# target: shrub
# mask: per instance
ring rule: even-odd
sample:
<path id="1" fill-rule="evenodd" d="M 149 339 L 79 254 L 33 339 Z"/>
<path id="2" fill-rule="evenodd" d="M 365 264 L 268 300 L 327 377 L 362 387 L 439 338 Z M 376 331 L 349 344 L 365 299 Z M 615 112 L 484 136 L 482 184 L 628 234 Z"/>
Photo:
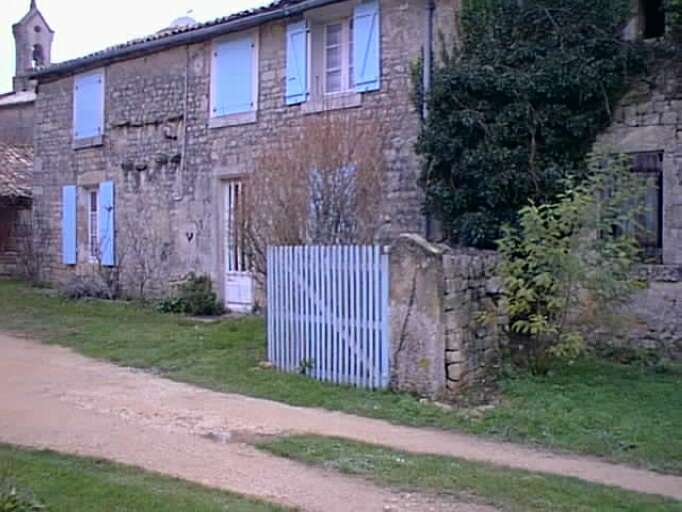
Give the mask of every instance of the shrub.
<path id="1" fill-rule="evenodd" d="M 569 184 L 565 193 L 559 195 L 557 202 L 538 206 L 532 204 L 520 210 L 520 227 L 507 227 L 499 246 L 501 257 L 500 271 L 504 284 L 512 337 L 515 346 L 522 348 L 532 372 L 545 373 L 552 359 L 573 360 L 584 350 L 584 338 L 577 320 L 583 317 L 598 319 L 605 310 L 626 300 L 640 284 L 631 274 L 639 253 L 632 229 L 641 210 L 633 205 L 642 204 L 643 184 L 630 170 L 629 159 L 622 157 L 601 158 L 593 157 L 589 162 L 590 175 L 581 185 Z"/>
<path id="2" fill-rule="evenodd" d="M 29 493 L 23 490 L 19 490 L 15 483 L 5 477 L 0 480 L 0 512 L 43 512 L 47 510 L 45 506 L 41 504 L 38 500 Z"/>
<path id="3" fill-rule="evenodd" d="M 74 276 L 61 287 L 61 291 L 64 296 L 70 299 L 77 300 L 85 298 L 95 298 L 111 300 L 115 296 L 109 284 L 98 272 L 91 275 L 84 275 Z"/>
<path id="4" fill-rule="evenodd" d="M 222 303 L 218 301 L 217 294 L 214 292 L 211 278 L 207 275 L 197 275 L 192 273 L 188 275 L 187 279 L 178 286 L 176 295 L 164 300 L 160 303 L 158 308 L 161 312 L 186 314 L 194 316 L 213 316 L 222 314 L 224 311 L 224 307 Z"/>
<path id="5" fill-rule="evenodd" d="M 242 203 L 243 243 L 256 279 L 264 284 L 266 272 L 266 249 L 272 245 L 321 245 L 370 243 L 380 236 L 385 223 L 383 196 L 388 177 L 384 151 L 386 140 L 380 118 L 376 118 L 370 123 L 356 123 L 350 116 L 322 115 L 304 119 L 300 135 L 284 150 L 279 147 L 270 148 L 258 157 L 259 161 L 244 187 L 245 196 Z"/>

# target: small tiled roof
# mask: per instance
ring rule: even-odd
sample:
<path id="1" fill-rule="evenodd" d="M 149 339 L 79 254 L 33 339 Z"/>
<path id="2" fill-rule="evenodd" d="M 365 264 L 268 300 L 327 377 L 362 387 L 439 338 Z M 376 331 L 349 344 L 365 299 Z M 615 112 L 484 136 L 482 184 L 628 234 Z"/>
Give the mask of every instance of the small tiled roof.
<path id="1" fill-rule="evenodd" d="M 36 100 L 36 93 L 33 91 L 21 91 L 17 92 L 12 92 L 4 94 L 0 94 L 0 107 L 9 106 L 14 106 L 20 104 L 31 103 Z"/>
<path id="2" fill-rule="evenodd" d="M 31 198 L 31 174 L 33 159 L 33 150 L 31 146 L 11 145 L 0 142 L 0 198 Z"/>
<path id="3" fill-rule="evenodd" d="M 54 74 L 58 74 L 63 71 L 70 71 L 77 66 L 87 66 L 114 58 L 128 53 L 151 43 L 162 43 L 167 41 L 168 46 L 175 45 L 174 40 L 177 40 L 176 36 L 197 32 L 210 28 L 228 24 L 240 20 L 275 11 L 302 4 L 308 0 L 276 0 L 263 6 L 253 8 L 205 22 L 168 28 L 153 34 L 138 38 L 80 57 L 59 63 L 52 64 L 38 69 L 31 74 L 39 78 Z M 340 0 L 331 0 L 326 3 L 332 3 Z M 183 44 L 181 41 L 176 44 Z"/>

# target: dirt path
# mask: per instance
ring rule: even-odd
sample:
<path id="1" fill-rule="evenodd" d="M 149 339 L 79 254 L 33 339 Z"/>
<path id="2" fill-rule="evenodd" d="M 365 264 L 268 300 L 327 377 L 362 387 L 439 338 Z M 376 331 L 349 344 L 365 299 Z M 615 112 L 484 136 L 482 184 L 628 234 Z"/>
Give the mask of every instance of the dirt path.
<path id="1" fill-rule="evenodd" d="M 668 476 L 582 457 L 551 454 L 510 444 L 498 443 L 460 434 L 395 426 L 385 422 L 314 409 L 297 408 L 274 402 L 218 393 L 156 377 L 150 374 L 88 359 L 63 348 L 43 345 L 0 334 L 0 441 L 106 458 L 222 488 L 312 510 L 443 510 L 482 511 L 490 508 L 442 501 L 416 495 L 398 495 L 355 479 L 324 472 L 259 452 L 243 441 L 258 435 L 276 435 L 293 432 L 335 436 L 387 446 L 412 452 L 448 455 L 512 467 L 570 476 L 638 491 L 682 499 L 682 477 Z"/>

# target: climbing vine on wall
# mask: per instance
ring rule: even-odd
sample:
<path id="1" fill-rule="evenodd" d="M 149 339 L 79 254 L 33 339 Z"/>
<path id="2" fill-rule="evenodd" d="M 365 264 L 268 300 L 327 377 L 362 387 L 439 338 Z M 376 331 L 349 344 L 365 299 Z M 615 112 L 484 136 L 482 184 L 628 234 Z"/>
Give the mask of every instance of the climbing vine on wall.
<path id="1" fill-rule="evenodd" d="M 425 209 L 441 221 L 445 237 L 452 243 L 481 247 L 494 247 L 502 225 L 517 221 L 517 212 L 531 200 L 540 203 L 551 200 L 561 192 L 566 175 L 580 176 L 586 172 L 584 160 L 597 134 L 609 124 L 613 104 L 632 77 L 643 71 L 645 60 L 641 46 L 622 40 L 622 28 L 630 12 L 630 0 L 469 0 L 462 14 L 462 48 L 453 51 L 435 71 L 432 86 L 427 99 L 430 114 L 424 125 L 417 147 L 424 160 L 422 183 L 425 190 Z"/>
<path id="2" fill-rule="evenodd" d="M 673 39 L 678 42 L 682 39 L 682 0 L 665 0 L 664 5 L 666 16 L 666 21 L 668 28 L 668 30 Z"/>

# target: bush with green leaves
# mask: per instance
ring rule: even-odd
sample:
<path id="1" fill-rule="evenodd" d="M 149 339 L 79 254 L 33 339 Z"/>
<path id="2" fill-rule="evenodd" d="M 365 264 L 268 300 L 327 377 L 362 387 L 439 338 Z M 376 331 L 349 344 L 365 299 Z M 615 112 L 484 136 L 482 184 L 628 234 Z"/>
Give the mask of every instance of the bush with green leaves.
<path id="1" fill-rule="evenodd" d="M 191 273 L 187 277 L 178 287 L 175 295 L 162 301 L 157 308 L 162 312 L 185 314 L 195 316 L 216 316 L 224 313 L 224 306 L 218 299 L 217 295 L 213 289 L 211 277 L 207 275 L 198 275 Z"/>
<path id="2" fill-rule="evenodd" d="M 630 159 L 624 156 L 596 157 L 589 158 L 587 178 L 579 183 L 567 183 L 565 192 L 559 194 L 556 202 L 539 205 L 531 204 L 520 210 L 518 226 L 506 227 L 499 245 L 501 260 L 499 271 L 504 284 L 512 345 L 524 355 L 531 370 L 536 373 L 545 373 L 553 359 L 574 360 L 584 350 L 585 344 L 580 322 L 586 318 L 598 319 L 614 306 L 627 300 L 640 285 L 633 271 L 641 253 L 636 242 L 637 220 L 643 210 L 638 205 L 643 204 L 644 186 L 640 178 L 630 171 Z"/>
<path id="3" fill-rule="evenodd" d="M 538 204 L 554 200 L 562 190 L 569 175 L 579 178 L 587 173 L 584 163 L 597 134 L 610 124 L 612 106 L 626 89 L 630 79 L 644 72 L 647 54 L 641 44 L 623 41 L 622 30 L 631 8 L 630 0 L 483 0 L 467 0 L 462 17 L 462 46 L 446 56 L 434 72 L 433 82 L 427 98 L 429 114 L 416 147 L 424 162 L 421 182 L 425 192 L 425 210 L 441 221 L 446 239 L 451 243 L 493 249 L 504 224 L 517 222 L 519 210 L 531 200 Z M 418 88 L 415 94 L 418 100 L 422 96 Z"/>

